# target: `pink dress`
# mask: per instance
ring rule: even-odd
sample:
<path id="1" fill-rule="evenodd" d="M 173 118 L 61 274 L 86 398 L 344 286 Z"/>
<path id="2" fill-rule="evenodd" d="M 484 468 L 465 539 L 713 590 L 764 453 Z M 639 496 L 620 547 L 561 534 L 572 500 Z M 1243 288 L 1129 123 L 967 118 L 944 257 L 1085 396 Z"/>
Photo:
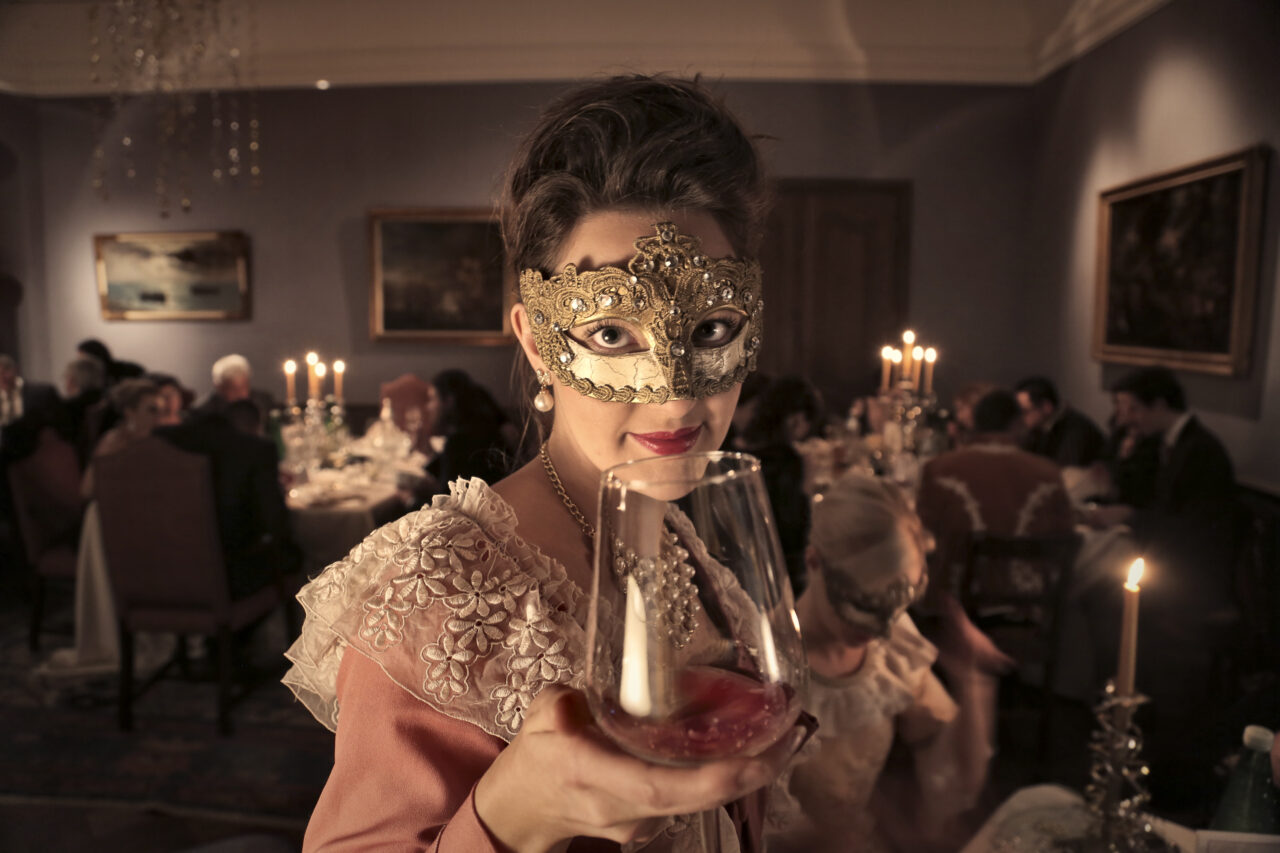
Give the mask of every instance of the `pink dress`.
<path id="1" fill-rule="evenodd" d="M 584 665 L 588 598 L 558 564 L 517 536 L 514 511 L 480 479 L 451 484 L 451 494 L 372 533 L 345 558 L 329 567 L 298 594 L 308 617 L 288 656 L 294 664 L 283 680 L 319 721 L 336 733 L 335 765 L 307 828 L 304 850 L 502 850 L 475 813 L 473 791 L 476 781 L 519 730 L 531 699 L 549 683 L 581 688 Z M 701 848 L 693 819 L 677 818 L 643 850 L 684 851 Z M 576 839 L 571 851 L 619 849 L 617 845 L 595 839 Z"/>

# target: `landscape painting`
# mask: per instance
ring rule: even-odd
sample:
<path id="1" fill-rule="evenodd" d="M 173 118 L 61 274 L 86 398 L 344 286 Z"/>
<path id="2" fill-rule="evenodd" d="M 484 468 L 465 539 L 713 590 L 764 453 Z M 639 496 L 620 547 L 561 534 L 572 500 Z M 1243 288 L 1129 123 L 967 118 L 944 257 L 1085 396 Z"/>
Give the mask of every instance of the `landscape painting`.
<path id="1" fill-rule="evenodd" d="M 249 317 L 249 240 L 242 232 L 175 232 L 98 235 L 94 238 L 98 290 L 103 318 L 111 320 L 237 320 Z"/>

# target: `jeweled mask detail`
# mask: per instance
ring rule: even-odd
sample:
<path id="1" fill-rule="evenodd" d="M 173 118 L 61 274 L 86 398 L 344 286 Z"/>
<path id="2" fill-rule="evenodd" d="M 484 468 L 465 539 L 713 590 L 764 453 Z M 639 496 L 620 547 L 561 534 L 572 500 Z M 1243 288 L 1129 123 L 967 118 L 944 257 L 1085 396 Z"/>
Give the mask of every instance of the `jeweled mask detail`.
<path id="1" fill-rule="evenodd" d="M 567 264 L 562 272 L 546 280 L 538 270 L 527 269 L 520 275 L 520 296 L 526 306 L 538 354 L 562 383 L 587 396 L 611 402 L 651 403 L 708 397 L 727 390 L 755 370 L 761 340 L 763 311 L 760 265 L 754 260 L 704 257 L 698 238 L 681 234 L 673 223 L 655 223 L 655 235 L 640 238 L 634 244 L 637 251 L 624 270 L 615 267 L 579 272 L 574 264 Z M 621 320 L 643 331 L 648 350 L 617 354 L 599 354 L 571 337 L 569 330 L 605 319 Z M 732 341 L 717 347 L 695 347 L 691 336 L 707 315 L 727 309 L 737 311 L 746 318 Z"/>

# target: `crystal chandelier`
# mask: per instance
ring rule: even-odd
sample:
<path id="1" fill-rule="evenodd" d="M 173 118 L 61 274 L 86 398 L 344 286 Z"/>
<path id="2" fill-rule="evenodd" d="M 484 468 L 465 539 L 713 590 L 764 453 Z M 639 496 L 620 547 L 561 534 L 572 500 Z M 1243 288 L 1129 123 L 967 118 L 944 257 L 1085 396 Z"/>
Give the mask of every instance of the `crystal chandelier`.
<path id="1" fill-rule="evenodd" d="M 192 172 L 196 158 L 208 163 L 209 176 L 216 185 L 260 184 L 260 126 L 255 88 L 251 88 L 254 27 L 250 0 L 100 0 L 89 5 L 89 79 L 96 89 L 106 85 L 111 97 L 97 111 L 92 187 L 105 201 L 109 196 L 109 182 L 121 177 L 130 182 L 139 177 L 138 154 L 143 140 L 120 120 L 131 102 L 146 100 L 154 111 L 155 125 L 147 134 L 154 142 L 152 178 L 160 217 L 169 217 L 175 198 L 184 214 L 192 208 Z M 206 100 L 209 135 L 207 161 L 192 154 L 199 107 Z"/>

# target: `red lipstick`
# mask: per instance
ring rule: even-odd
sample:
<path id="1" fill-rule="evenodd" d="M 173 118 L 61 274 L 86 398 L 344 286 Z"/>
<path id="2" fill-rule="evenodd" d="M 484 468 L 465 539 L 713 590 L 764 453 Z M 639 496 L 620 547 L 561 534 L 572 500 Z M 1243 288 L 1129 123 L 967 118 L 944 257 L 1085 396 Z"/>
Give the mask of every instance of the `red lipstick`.
<path id="1" fill-rule="evenodd" d="M 659 455 L 671 455 L 688 452 L 694 447 L 700 435 L 702 429 L 700 425 L 669 432 L 630 433 L 631 437 L 647 449 Z"/>

